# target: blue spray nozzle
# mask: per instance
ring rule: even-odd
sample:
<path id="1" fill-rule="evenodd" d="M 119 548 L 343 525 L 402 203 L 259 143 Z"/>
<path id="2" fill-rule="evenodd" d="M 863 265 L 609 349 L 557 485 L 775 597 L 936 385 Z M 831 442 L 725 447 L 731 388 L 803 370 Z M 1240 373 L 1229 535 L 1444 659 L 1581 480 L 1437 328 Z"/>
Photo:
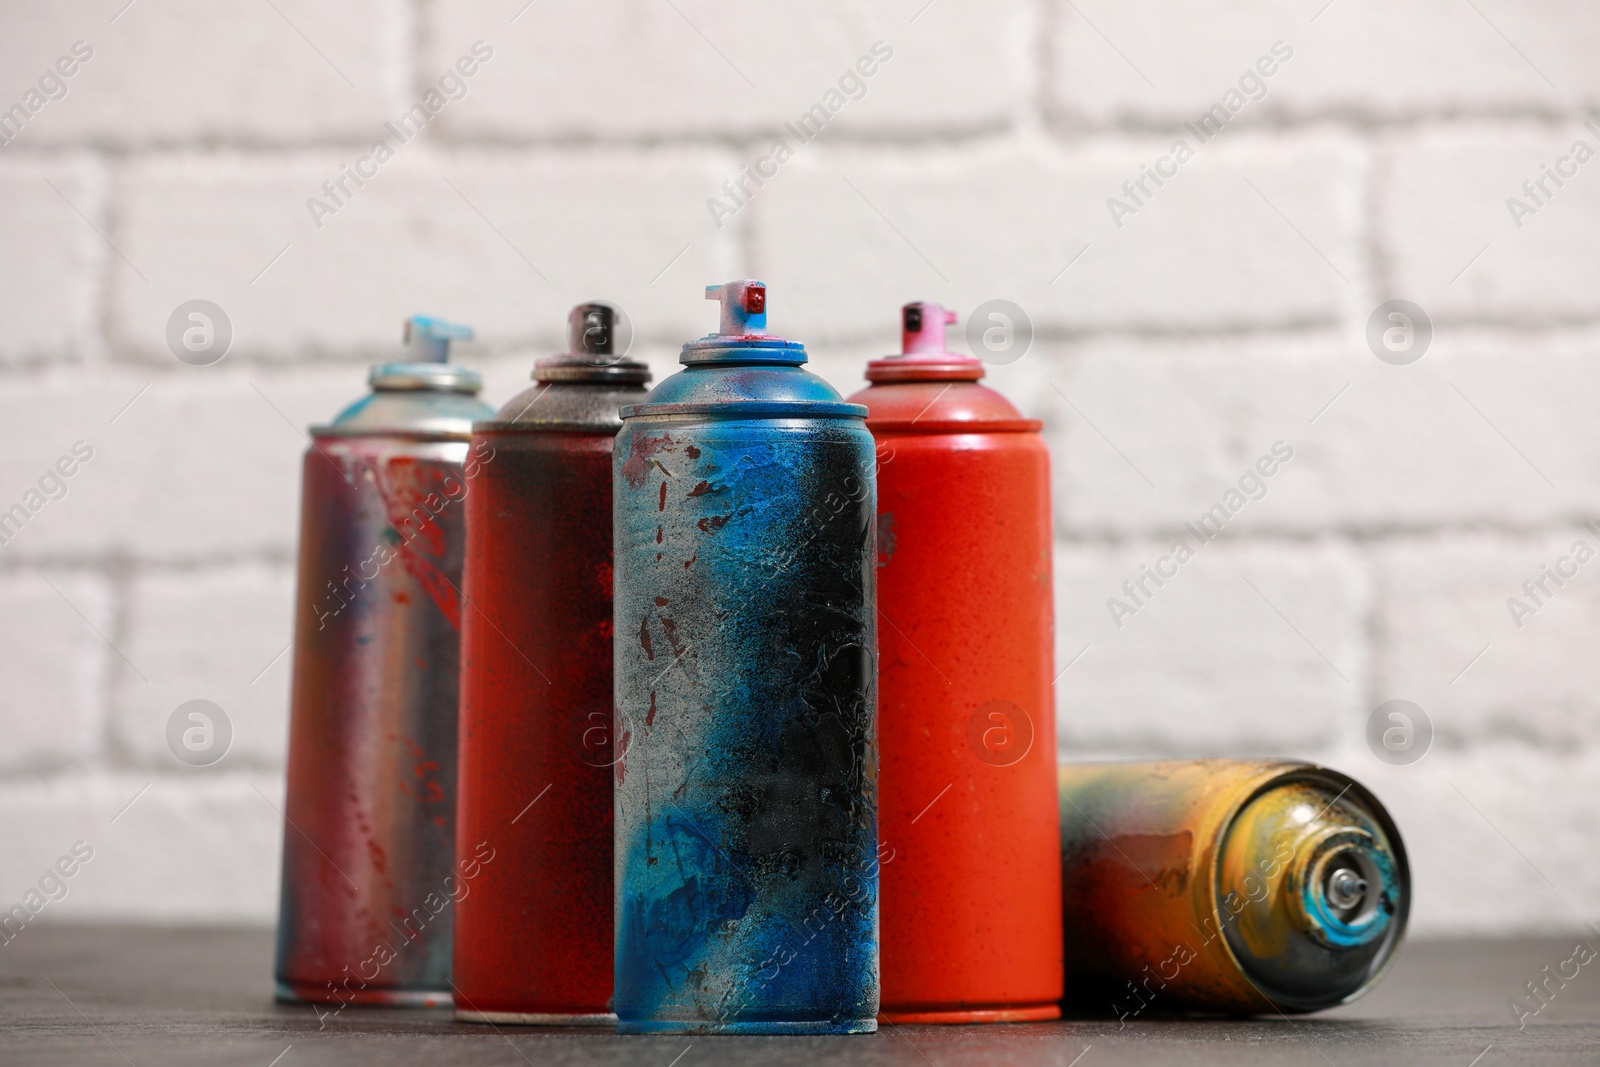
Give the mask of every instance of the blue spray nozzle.
<path id="1" fill-rule="evenodd" d="M 706 298 L 721 301 L 720 334 L 737 336 L 766 335 L 766 285 L 761 281 L 745 279 L 707 287 Z"/>
<path id="2" fill-rule="evenodd" d="M 419 315 L 410 317 L 405 323 L 403 341 L 413 362 L 448 362 L 450 342 L 460 340 L 471 340 L 474 336 L 473 328 L 437 318 Z"/>

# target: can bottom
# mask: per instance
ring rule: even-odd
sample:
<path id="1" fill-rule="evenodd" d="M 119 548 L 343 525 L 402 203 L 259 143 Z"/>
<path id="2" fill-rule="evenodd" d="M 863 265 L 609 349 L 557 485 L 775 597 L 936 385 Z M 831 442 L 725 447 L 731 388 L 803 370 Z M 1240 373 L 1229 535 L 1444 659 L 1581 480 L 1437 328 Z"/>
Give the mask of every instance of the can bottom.
<path id="1" fill-rule="evenodd" d="M 1049 1021 L 1061 1018 L 1060 1004 L 1051 1002 L 1037 1005 L 1021 1005 L 996 1008 L 883 1010 L 878 1019 L 891 1024 L 974 1024 Z"/>
<path id="2" fill-rule="evenodd" d="M 317 986 L 280 980 L 275 981 L 274 1001 L 287 1004 L 311 1004 L 422 1008 L 450 1007 L 454 1003 L 450 990 L 375 989 L 370 988 L 355 990 L 336 987 L 343 997 L 326 985 Z"/>
<path id="3" fill-rule="evenodd" d="M 752 1035 L 826 1035 L 875 1033 L 878 1028 L 877 1018 L 870 1017 L 859 1019 L 792 1021 L 765 1021 L 717 1022 L 686 1020 L 621 1020 L 616 1028 L 619 1034 L 690 1034 L 713 1035 L 717 1034 Z"/>
<path id="4" fill-rule="evenodd" d="M 456 1021 L 497 1025 L 557 1026 L 573 1027 L 616 1027 L 617 1015 L 610 1013 L 554 1013 L 469 1010 L 458 1008 L 455 1014 Z"/>

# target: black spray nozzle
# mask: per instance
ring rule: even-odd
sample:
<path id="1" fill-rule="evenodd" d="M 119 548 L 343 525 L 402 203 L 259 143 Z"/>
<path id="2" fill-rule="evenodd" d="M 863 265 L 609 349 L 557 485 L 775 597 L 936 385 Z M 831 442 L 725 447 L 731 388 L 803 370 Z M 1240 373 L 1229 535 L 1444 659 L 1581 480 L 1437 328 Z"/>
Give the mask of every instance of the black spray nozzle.
<path id="1" fill-rule="evenodd" d="M 568 314 L 568 334 L 569 352 L 576 355 L 611 356 L 616 354 L 617 309 L 611 305 L 599 302 L 590 302 L 574 306 Z"/>

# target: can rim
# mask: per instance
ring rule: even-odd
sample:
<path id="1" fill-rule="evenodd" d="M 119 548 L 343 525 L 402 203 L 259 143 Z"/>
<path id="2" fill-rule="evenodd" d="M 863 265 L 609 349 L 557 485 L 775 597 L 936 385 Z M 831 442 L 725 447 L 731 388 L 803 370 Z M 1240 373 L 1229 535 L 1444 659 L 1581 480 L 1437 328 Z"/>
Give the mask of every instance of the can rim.
<path id="1" fill-rule="evenodd" d="M 470 442 L 470 430 L 459 431 L 399 428 L 391 427 L 347 428 L 335 424 L 311 425 L 308 431 L 311 436 L 317 438 L 364 438 L 385 437 L 411 441 Z"/>
<path id="2" fill-rule="evenodd" d="M 475 395 L 481 391 L 483 384 L 482 376 L 475 370 L 461 365 L 444 362 L 394 361 L 371 365 L 367 380 L 373 392 L 433 392 Z"/>
<path id="3" fill-rule="evenodd" d="M 620 410 L 620 417 L 625 420 L 637 417 L 687 415 L 708 415 L 730 418 L 754 416 L 816 418 L 853 418 L 866 421 L 869 409 L 864 405 L 845 402 L 821 401 L 726 401 L 714 402 L 636 404 L 623 406 Z"/>
<path id="4" fill-rule="evenodd" d="M 929 434 L 1038 433 L 1043 429 L 1043 421 L 1028 419 L 994 420 L 930 420 L 874 419 L 868 418 L 868 426 L 875 433 Z"/>
<path id="5" fill-rule="evenodd" d="M 472 425 L 472 434 L 488 433 L 507 434 L 567 433 L 587 436 L 614 437 L 620 426 L 620 422 L 600 423 L 573 420 L 517 421 L 491 419 L 474 421 Z"/>

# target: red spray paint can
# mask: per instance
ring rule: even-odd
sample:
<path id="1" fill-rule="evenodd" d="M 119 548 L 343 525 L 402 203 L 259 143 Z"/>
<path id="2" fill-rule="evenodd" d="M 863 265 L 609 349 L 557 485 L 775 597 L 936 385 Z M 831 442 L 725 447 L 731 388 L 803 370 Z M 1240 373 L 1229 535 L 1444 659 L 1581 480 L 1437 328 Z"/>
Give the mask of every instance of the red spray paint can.
<path id="1" fill-rule="evenodd" d="M 892 1022 L 953 1023 L 1056 1019 L 1063 981 L 1055 759 L 1050 511 L 1047 451 L 1034 422 L 978 381 L 985 373 L 981 361 L 945 351 L 944 332 L 956 316 L 934 303 L 912 303 L 903 308 L 903 354 L 872 361 L 865 376 L 873 384 L 850 399 L 866 406 L 878 450 L 878 550 L 882 1016 Z"/>
<path id="2" fill-rule="evenodd" d="M 491 411 L 475 397 L 482 385 L 476 372 L 446 363 L 449 341 L 472 336 L 470 329 L 418 317 L 407 322 L 408 360 L 372 367 L 371 394 L 348 406 L 330 425 L 315 427 L 304 462 L 280 912 L 275 973 L 277 999 L 325 1004 L 449 1004 L 452 910 L 486 856 L 475 855 L 472 868 L 457 870 L 454 833 L 461 568 L 466 504 L 481 463 L 468 453 L 470 426 Z"/>
<path id="3" fill-rule="evenodd" d="M 621 424 L 619 407 L 643 400 L 650 374 L 645 364 L 618 355 L 619 312 L 606 303 L 577 305 L 569 315 L 569 353 L 537 362 L 533 386 L 473 427 L 473 448 L 493 453 L 468 500 L 464 589 L 472 607 L 464 619 L 460 754 L 459 855 L 464 862 L 477 841 L 491 841 L 498 854 L 458 907 L 454 952 L 457 1018 L 478 1022 L 569 1025 L 616 1024 L 613 1012 L 612 619 L 612 444 Z"/>

